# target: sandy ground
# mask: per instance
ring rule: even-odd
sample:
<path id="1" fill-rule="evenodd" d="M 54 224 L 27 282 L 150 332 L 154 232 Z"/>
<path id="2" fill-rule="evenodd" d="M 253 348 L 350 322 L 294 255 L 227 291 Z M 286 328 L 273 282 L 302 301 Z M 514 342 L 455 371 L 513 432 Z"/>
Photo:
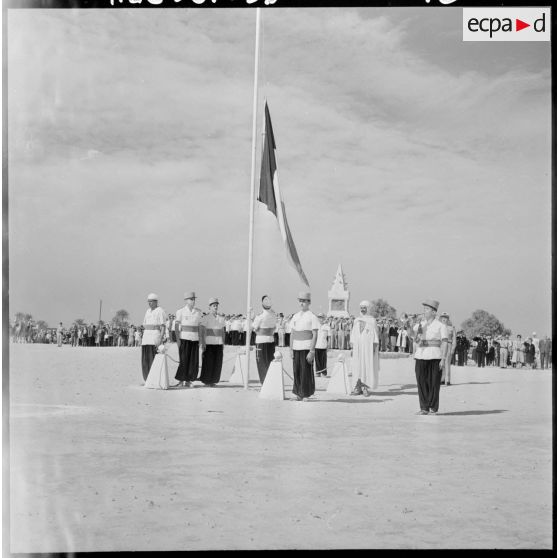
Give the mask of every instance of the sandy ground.
<path id="1" fill-rule="evenodd" d="M 139 348 L 84 348 L 10 344 L 10 527 L 12 552 L 46 552 L 221 549 L 451 548 L 552 549 L 552 371 L 523 371 L 453 366 L 454 385 L 442 388 L 439 416 L 415 416 L 418 405 L 413 359 L 381 359 L 380 389 L 369 398 L 326 394 L 327 378 L 318 378 L 316 396 L 308 402 L 295 402 L 288 386 L 285 402 L 259 399 L 259 383 L 251 383 L 248 390 L 228 384 L 235 358 L 233 348 L 227 348 L 221 384 L 216 388 L 149 390 L 142 387 Z M 334 351 L 327 365 L 334 366 Z"/>

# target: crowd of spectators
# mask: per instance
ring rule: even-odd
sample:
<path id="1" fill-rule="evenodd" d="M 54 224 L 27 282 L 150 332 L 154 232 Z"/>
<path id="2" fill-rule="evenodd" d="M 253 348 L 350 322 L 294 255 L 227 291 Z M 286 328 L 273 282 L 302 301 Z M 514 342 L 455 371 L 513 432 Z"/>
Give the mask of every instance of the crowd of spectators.
<path id="1" fill-rule="evenodd" d="M 509 335 L 492 336 L 480 335 L 468 339 L 463 330 L 458 330 L 452 348 L 452 364 L 459 366 L 474 365 L 478 367 L 491 366 L 505 368 L 537 368 L 546 369 L 551 367 L 552 342 L 548 335 L 540 340 L 535 333 L 524 339 L 519 333 L 513 338 Z M 30 320 L 19 320 L 10 325 L 10 332 L 13 343 L 58 343 L 78 347 L 140 347 L 143 330 L 143 325 L 100 323 L 75 323 L 66 329 L 61 325 L 57 328 L 42 327 Z M 407 333 L 409 323 L 417 320 L 419 316 L 403 314 L 401 318 L 383 317 L 377 319 L 379 334 L 379 351 L 385 352 L 413 354 L 413 343 Z M 326 317 L 328 328 L 328 350 L 350 350 L 350 334 L 355 317 Z M 247 320 L 244 314 L 225 314 L 225 345 L 242 346 L 246 344 Z M 274 336 L 277 347 L 289 347 L 292 314 L 279 313 Z M 174 323 L 175 315 L 170 314 L 166 326 L 165 341 L 175 341 Z M 255 334 L 252 330 L 250 343 L 255 346 Z M 57 332 L 62 335 L 57 340 Z"/>

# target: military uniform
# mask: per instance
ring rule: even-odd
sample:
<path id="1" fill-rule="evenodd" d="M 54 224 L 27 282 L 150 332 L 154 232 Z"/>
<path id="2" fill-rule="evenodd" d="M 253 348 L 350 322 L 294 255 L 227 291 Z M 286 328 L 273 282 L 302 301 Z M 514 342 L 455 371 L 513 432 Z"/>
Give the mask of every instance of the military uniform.
<path id="1" fill-rule="evenodd" d="M 225 333 L 225 320 L 221 316 L 210 313 L 201 318 L 200 322 L 202 339 L 201 340 L 203 353 L 200 379 L 205 385 L 213 386 L 220 381 L 223 359 L 223 348 Z M 218 300 L 213 298 L 209 302 L 209 307 L 213 304 L 218 304 Z"/>
<path id="2" fill-rule="evenodd" d="M 420 414 L 437 413 L 439 406 L 439 396 L 442 373 L 440 362 L 445 356 L 442 347 L 448 340 L 447 327 L 435 317 L 429 322 L 424 320 L 414 326 L 413 330 L 416 344 L 415 359 L 415 370 L 420 408 Z M 438 301 L 428 300 L 422 304 L 436 311 L 439 305 Z"/>
<path id="3" fill-rule="evenodd" d="M 153 309 L 148 308 L 143 319 L 143 332 L 141 344 L 142 348 L 142 373 L 144 381 L 147 379 L 153 361 L 157 352 L 157 348 L 162 342 L 167 317 L 164 310 L 158 306 Z M 157 296 L 153 293 L 148 296 L 148 301 L 158 300 Z"/>
<path id="4" fill-rule="evenodd" d="M 315 343 L 317 336 L 317 332 L 321 325 L 316 315 L 309 310 L 304 311 L 300 311 L 294 314 L 290 322 L 291 332 L 290 341 L 293 357 L 293 387 L 292 391 L 297 397 L 300 400 L 307 398 L 314 394 L 315 390 L 315 383 L 313 371 L 313 362 L 308 362 L 308 356 L 310 352 L 314 353 Z M 310 293 L 299 293 L 299 301 L 304 300 L 311 300 Z"/>
<path id="5" fill-rule="evenodd" d="M 263 384 L 270 364 L 274 357 L 276 344 L 274 335 L 277 323 L 277 314 L 271 309 L 264 309 L 261 313 L 256 316 L 253 323 L 253 331 L 255 334 L 256 360 L 259 378 L 261 383 Z"/>
<path id="6" fill-rule="evenodd" d="M 175 377 L 178 382 L 185 382 L 187 385 L 197 379 L 199 370 L 199 331 L 202 314 L 201 310 L 195 307 L 190 308 L 187 304 L 176 311 L 175 326 L 175 333 L 179 347 L 179 365 Z M 184 294 L 185 300 L 191 299 L 195 300 L 196 297 L 194 292 L 190 292 Z"/>

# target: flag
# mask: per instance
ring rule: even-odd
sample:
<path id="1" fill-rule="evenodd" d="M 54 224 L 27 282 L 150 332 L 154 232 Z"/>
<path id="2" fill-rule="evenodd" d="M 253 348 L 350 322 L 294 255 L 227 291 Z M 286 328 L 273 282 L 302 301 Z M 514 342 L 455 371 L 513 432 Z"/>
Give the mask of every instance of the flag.
<path id="1" fill-rule="evenodd" d="M 258 200 L 266 205 L 269 211 L 273 213 L 277 219 L 281 235 L 286 247 L 289 260 L 298 273 L 302 282 L 308 286 L 310 285 L 303 271 L 288 224 L 284 205 L 278 183 L 277 170 L 275 152 L 276 146 L 267 101 L 265 107 L 264 142 L 262 154 L 262 163 L 260 177 L 260 182 Z"/>

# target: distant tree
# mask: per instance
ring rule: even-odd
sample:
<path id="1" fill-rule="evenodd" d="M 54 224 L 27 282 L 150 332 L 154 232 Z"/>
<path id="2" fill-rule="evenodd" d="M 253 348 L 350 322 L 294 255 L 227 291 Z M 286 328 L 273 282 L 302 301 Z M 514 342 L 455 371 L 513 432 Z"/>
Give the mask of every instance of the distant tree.
<path id="1" fill-rule="evenodd" d="M 49 327 L 47 322 L 43 320 L 38 320 L 36 324 L 39 331 L 40 330 L 47 330 Z"/>
<path id="2" fill-rule="evenodd" d="M 129 313 L 124 309 L 120 309 L 122 310 L 118 310 L 112 320 L 112 325 L 116 327 L 127 327 L 128 325 Z"/>
<path id="3" fill-rule="evenodd" d="M 15 320 L 18 321 L 22 321 L 27 322 L 29 321 L 33 318 L 31 314 L 28 313 L 18 312 L 15 315 Z"/>
<path id="4" fill-rule="evenodd" d="M 495 316 L 482 309 L 478 309 L 473 312 L 472 316 L 463 322 L 461 326 L 468 339 L 481 335 L 491 336 L 506 335 L 511 335 L 511 330 L 505 327 L 503 323 L 498 320 Z"/>
<path id="5" fill-rule="evenodd" d="M 85 319 L 79 318 L 75 320 L 74 319 L 74 324 L 78 326 L 82 326 L 86 325 Z"/>
<path id="6" fill-rule="evenodd" d="M 372 301 L 372 306 L 371 310 L 372 314 L 375 318 L 380 318 L 385 317 L 392 318 L 396 318 L 396 309 L 391 306 L 388 302 L 380 298 L 376 300 Z"/>

